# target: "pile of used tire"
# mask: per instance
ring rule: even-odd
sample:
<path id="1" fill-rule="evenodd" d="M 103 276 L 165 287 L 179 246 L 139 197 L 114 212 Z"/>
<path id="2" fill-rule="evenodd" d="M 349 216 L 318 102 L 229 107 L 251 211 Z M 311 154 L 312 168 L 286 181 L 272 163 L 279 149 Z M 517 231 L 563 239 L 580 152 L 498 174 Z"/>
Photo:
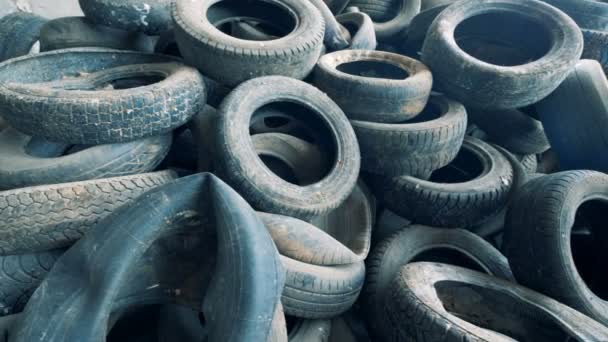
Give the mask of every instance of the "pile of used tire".
<path id="1" fill-rule="evenodd" d="M 5 341 L 294 341 L 608 341 L 608 279 L 601 266 L 608 258 L 608 80 L 608 2 L 583 0 L 79 0 L 85 16 L 50 20 L 28 13 L 14 13 L 0 19 L 0 241 L 0 340 Z"/>

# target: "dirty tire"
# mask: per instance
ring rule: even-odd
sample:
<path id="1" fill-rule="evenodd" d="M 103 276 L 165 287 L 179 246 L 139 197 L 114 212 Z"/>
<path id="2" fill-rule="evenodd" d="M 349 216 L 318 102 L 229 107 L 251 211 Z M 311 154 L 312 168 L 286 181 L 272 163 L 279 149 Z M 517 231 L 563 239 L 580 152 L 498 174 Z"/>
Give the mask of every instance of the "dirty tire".
<path id="1" fill-rule="evenodd" d="M 581 56 L 583 45 L 582 35 L 575 22 L 562 12 L 555 8 L 542 2 L 531 0 L 502 0 L 482 3 L 478 0 L 464 0 L 456 3 L 441 12 L 429 29 L 422 50 L 422 60 L 431 70 L 438 90 L 466 105 L 483 108 L 505 109 L 522 107 L 537 102 L 551 93 L 566 77 Z M 509 53 L 497 51 L 493 46 L 510 46 Z M 539 45 L 538 41 L 548 41 L 548 46 Z M 493 41 L 498 45 L 486 45 Z M 459 45 L 453 43 L 455 39 L 459 41 Z M 507 26 L 509 30 L 501 30 Z M 497 30 L 487 28 L 502 28 Z"/>
<path id="2" fill-rule="evenodd" d="M 15 12 L 0 18 L 0 62 L 13 58 L 29 54 L 33 46 L 40 37 L 40 31 L 47 19 L 31 13 L 21 12 Z"/>
<path id="3" fill-rule="evenodd" d="M 344 13 L 336 16 L 336 20 L 348 30 L 351 36 L 350 43 L 348 48 L 352 50 L 375 50 L 377 46 L 377 41 L 372 20 L 366 13 L 360 12 L 352 12 L 350 13 Z"/>
<path id="4" fill-rule="evenodd" d="M 59 256 L 63 254 L 64 250 L 53 250 L 43 252 L 3 256 L 0 257 L 0 316 L 4 316 L 21 312 L 33 292 L 38 286 L 52 267 Z"/>
<path id="5" fill-rule="evenodd" d="M 181 64 L 176 58 L 164 55 L 96 48 L 79 48 L 53 51 L 14 59 L 0 64 L 0 111 L 11 126 L 29 135 L 43 137 L 52 141 L 79 144 L 100 144 L 125 142 L 141 138 L 167 133 L 187 122 L 205 103 L 205 89 L 202 76 L 194 69 Z M 108 90 L 101 88 L 112 84 L 117 81 L 116 89 Z M 89 90 L 85 91 L 65 90 L 73 88 Z M 76 74 L 80 77 L 65 78 Z M 132 79 L 143 84 L 133 83 Z"/>
<path id="6" fill-rule="evenodd" d="M 542 153 L 550 148 L 549 142 L 545 134 L 542 123 L 523 112 L 516 109 L 508 109 L 506 110 L 469 110 L 468 112 L 470 121 L 475 124 L 487 134 L 490 141 L 499 145 L 514 153 L 528 155 Z"/>
<path id="7" fill-rule="evenodd" d="M 301 81 L 279 76 L 267 76 L 248 81 L 240 85 L 226 98 L 219 109 L 220 115 L 215 131 L 216 157 L 217 173 L 230 184 L 255 208 L 261 211 L 291 216 L 305 220 L 314 216 L 322 215 L 338 207 L 352 192 L 357 180 L 360 166 L 360 160 L 358 144 L 353 130 L 341 109 L 328 97 L 317 89 Z M 336 160 L 334 166 L 322 180 L 308 186 L 297 186 L 282 179 L 270 171 L 257 155 L 249 134 L 249 120 L 257 109 L 265 104 L 287 100 L 310 111 L 319 121 L 311 124 L 322 124 L 327 131 L 326 141 L 333 141 L 324 147 L 334 146 Z"/>
<path id="8" fill-rule="evenodd" d="M 175 35 L 181 52 L 188 63 L 194 65 L 205 74 L 223 84 L 233 87 L 249 79 L 269 75 L 282 75 L 302 79 L 311 71 L 321 53 L 325 29 L 325 25 L 317 8 L 307 1 L 291 0 L 281 0 L 272 3 L 264 15 L 275 15 L 271 20 L 284 17 L 283 10 L 288 9 L 289 13 L 297 17 L 295 26 L 291 32 L 281 39 L 265 42 L 261 47 L 260 42 L 236 39 L 219 31 L 208 18 L 208 9 L 217 1 L 209 0 L 195 0 L 193 1 L 176 1 L 173 6 L 173 17 L 175 24 Z M 275 11 L 280 7 L 280 12 Z"/>
<path id="9" fill-rule="evenodd" d="M 411 220 L 416 223 L 439 227 L 448 227 L 455 228 L 472 226 L 481 222 L 495 214 L 507 204 L 508 197 L 514 181 L 513 168 L 505 156 L 487 143 L 471 137 L 466 137 L 458 156 L 451 164 L 433 173 L 428 181 L 410 176 L 403 176 L 391 178 L 381 178 L 380 192 L 385 202 L 386 207 L 398 214 Z"/>
<path id="10" fill-rule="evenodd" d="M 344 111 L 350 119 L 384 123 L 402 122 L 410 119 L 417 115 L 424 109 L 430 94 L 432 83 L 432 75 L 426 66 L 415 59 L 392 53 L 380 51 L 356 50 L 343 50 L 323 55 L 319 60 L 315 71 L 314 84 L 321 90 L 330 96 Z M 399 77 L 395 77 L 393 69 L 397 69 L 402 73 Z M 393 68 L 388 70 L 382 68 Z"/>
<path id="11" fill-rule="evenodd" d="M 327 342 L 331 333 L 332 322 L 329 320 L 319 320 L 297 319 L 288 336 L 290 342 Z"/>
<path id="12" fill-rule="evenodd" d="M 132 175 L 151 171 L 160 164 L 167 154 L 171 145 L 171 135 L 166 135 L 146 138 L 127 143 L 92 146 L 70 154 L 61 156 L 63 151 L 40 157 L 29 153 L 28 149 L 31 143 L 40 143 L 39 149 L 48 149 L 53 146 L 49 142 L 36 138 L 32 138 L 13 129 L 8 129 L 0 132 L 0 190 L 12 189 L 38 185 L 53 184 Z M 55 147 L 69 148 L 69 145 L 55 144 Z"/>
<path id="13" fill-rule="evenodd" d="M 353 0 L 349 2 L 349 6 L 355 6 L 359 8 L 361 12 L 367 13 L 373 20 L 377 39 L 380 41 L 389 41 L 402 31 L 406 29 L 411 20 L 420 10 L 420 0 Z"/>
<path id="14" fill-rule="evenodd" d="M 608 304 L 605 300 L 605 287 L 597 268 L 605 250 L 606 232 L 602 225 L 605 212 L 605 204 L 608 199 L 608 175 L 593 171 L 566 171 L 545 176 L 532 180 L 521 189 L 512 203 L 507 214 L 504 243 L 505 251 L 517 280 L 522 284 L 550 296 L 604 324 L 608 324 Z M 591 259 L 579 259 L 585 256 L 581 253 L 583 249 L 590 252 Z M 583 238 L 595 240 L 588 245 Z M 585 264 L 578 262 L 583 260 L 589 261 Z"/>
<path id="15" fill-rule="evenodd" d="M 335 317 L 348 310 L 357 299 L 364 283 L 365 273 L 365 266 L 363 262 L 357 262 L 350 264 L 334 266 L 319 266 L 304 263 L 282 256 L 281 257 L 286 273 L 285 285 L 281 300 L 286 314 L 300 318 L 317 319 L 322 319 Z"/>
<path id="16" fill-rule="evenodd" d="M 605 99 L 608 95 L 608 83 L 599 63 L 592 60 L 581 60 L 576 66 L 574 70 L 558 88 L 549 96 L 534 106 L 539 113 L 548 138 L 551 143 L 552 150 L 556 153 L 562 170 L 587 169 L 608 172 L 608 159 L 597 157 L 603 154 L 608 146 L 608 104 L 605 103 Z"/>
<path id="17" fill-rule="evenodd" d="M 435 94 L 430 96 L 427 106 L 424 111 L 411 121 L 397 124 L 388 124 L 351 120 L 361 148 L 362 170 L 375 174 L 390 176 L 411 175 L 426 177 L 433 171 L 446 165 L 456 157 L 464 138 L 467 124 L 467 115 L 465 109 L 460 103 L 450 100 L 444 96 Z"/>
<path id="18" fill-rule="evenodd" d="M 158 35 L 166 31 L 170 30 L 172 25 L 170 8 L 172 0 L 79 0 L 80 7 L 88 19 L 98 24 L 128 31 L 136 31 L 145 33 L 149 35 Z"/>
<path id="19" fill-rule="evenodd" d="M 160 309 L 157 326 L 158 326 L 158 342 L 187 341 L 204 341 L 207 337 L 207 328 L 203 325 L 199 319 L 199 311 L 188 307 L 172 304 L 165 305 Z"/>
<path id="20" fill-rule="evenodd" d="M 0 192 L 0 255 L 49 250 L 68 246 L 80 238 L 92 227 L 103 218 L 122 205 L 131 202 L 148 190 L 173 180 L 177 176 L 171 171 L 158 172 L 138 175 L 62 184 L 32 187 Z"/>
<path id="21" fill-rule="evenodd" d="M 581 29 L 584 40 L 584 46 L 582 55 L 580 59 L 592 59 L 598 61 L 601 65 L 605 75 L 608 73 L 608 33 L 603 31 Z"/>
<path id="22" fill-rule="evenodd" d="M 84 17 L 65 17 L 51 20 L 44 24 L 40 31 L 40 51 L 43 52 L 67 48 L 86 47 L 101 47 L 125 50 L 134 50 L 146 52 L 152 52 L 154 47 L 152 39 L 146 35 L 136 32 L 132 32 L 94 24 Z"/>
<path id="23" fill-rule="evenodd" d="M 515 340 L 552 341 L 573 339 L 583 341 L 600 341 L 608 339 L 608 329 L 586 316 L 550 298 L 513 283 L 481 273 L 456 266 L 434 263 L 421 262 L 404 266 L 391 284 L 390 294 L 385 297 L 383 316 L 392 327 L 389 331 L 391 341 L 423 340 L 428 341 L 488 341 L 505 342 Z"/>
<path id="24" fill-rule="evenodd" d="M 407 30 L 407 34 L 405 36 L 405 50 L 411 53 L 415 56 L 418 56 L 421 50 L 429 28 L 434 20 L 448 5 L 446 4 L 423 10 L 415 16 L 413 18 Z"/>
<path id="25" fill-rule="evenodd" d="M 418 225 L 413 225 L 402 230 L 375 246 L 370 257 L 366 262 L 366 283 L 362 295 L 368 309 L 366 314 L 369 327 L 380 340 L 387 339 L 390 334 L 390 326 L 386 320 L 383 311 L 384 302 L 383 298 L 389 294 L 390 284 L 402 267 L 411 262 L 418 261 L 431 261 L 452 264 L 479 270 L 493 276 L 512 281 L 514 280 L 507 260 L 502 254 L 483 239 L 468 231 L 460 229 L 453 229 L 449 230 Z M 459 255 L 461 260 L 454 258 L 454 255 L 442 255 L 440 251 L 448 251 Z M 439 251 L 438 255 L 429 255 L 434 250 Z"/>
<path id="26" fill-rule="evenodd" d="M 585 29 L 608 31 L 608 5 L 602 0 L 597 1 L 593 0 L 570 1 L 568 0 L 542 0 L 545 2 L 559 9 L 568 15 L 577 23 L 580 28 Z"/>
<path id="27" fill-rule="evenodd" d="M 530 154 L 528 155 L 516 155 L 516 157 L 520 162 L 524 168 L 527 173 L 536 173 L 538 168 L 538 163 L 537 158 L 535 154 Z"/>

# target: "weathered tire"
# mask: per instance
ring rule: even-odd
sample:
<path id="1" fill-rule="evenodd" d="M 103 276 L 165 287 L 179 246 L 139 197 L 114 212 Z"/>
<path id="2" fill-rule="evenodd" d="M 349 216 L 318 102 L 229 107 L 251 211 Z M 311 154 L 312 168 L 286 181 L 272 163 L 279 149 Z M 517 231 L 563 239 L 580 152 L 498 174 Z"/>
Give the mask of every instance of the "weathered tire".
<path id="1" fill-rule="evenodd" d="M 558 9 L 536 0 L 502 0 L 489 2 L 480 0 L 464 0 L 456 3 L 442 11 L 429 28 L 422 50 L 422 61 L 431 69 L 437 88 L 448 96 L 467 105 L 484 108 L 505 109 L 522 107 L 539 101 L 553 91 L 565 78 L 581 56 L 583 45 L 582 35 L 575 22 Z"/>
<path id="2" fill-rule="evenodd" d="M 385 298 L 383 315 L 392 327 L 390 334 L 390 341 L 426 340 L 431 341 L 487 341 L 504 342 L 518 340 L 541 341 L 577 340 L 584 341 L 602 341 L 608 339 L 608 328 L 580 313 L 550 298 L 513 283 L 478 272 L 455 266 L 433 263 L 420 262 L 405 266 L 391 284 L 391 294 Z"/>
<path id="3" fill-rule="evenodd" d="M 422 261 L 442 262 L 477 270 L 512 282 L 513 278 L 506 258 L 497 250 L 481 238 L 465 230 L 457 229 L 443 229 L 417 225 L 413 225 L 404 229 L 375 246 L 370 257 L 366 263 L 367 268 L 366 283 L 362 295 L 367 305 L 366 315 L 369 328 L 379 340 L 388 340 L 391 328 L 384 314 L 384 298 L 389 294 L 390 284 L 402 267 L 411 262 Z"/>
<path id="4" fill-rule="evenodd" d="M 40 31 L 47 19 L 31 13 L 21 12 L 15 12 L 0 18 L 0 62 L 13 58 L 29 54 L 33 46 L 40 39 Z"/>
<path id="5" fill-rule="evenodd" d="M 434 20 L 448 5 L 447 4 L 430 8 L 422 11 L 413 17 L 405 35 L 405 51 L 415 55 L 419 54 L 421 50 L 429 28 Z"/>
<path id="6" fill-rule="evenodd" d="M 146 52 L 151 52 L 155 49 L 152 39 L 147 35 L 136 32 L 131 32 L 101 25 L 94 24 L 84 17 L 65 17 L 48 21 L 40 28 L 40 51 L 43 52 L 67 48 L 88 47 L 101 47 L 125 50 L 134 50 Z"/>
<path id="7" fill-rule="evenodd" d="M 530 154 L 528 155 L 516 155 L 516 157 L 520 162 L 524 168 L 527 173 L 536 173 L 538 168 L 538 164 L 537 157 L 535 154 Z"/>
<path id="8" fill-rule="evenodd" d="M 319 320 L 297 319 L 295 323 L 289 332 L 288 339 L 289 337 L 289 342 L 327 342 L 331 332 L 332 322 L 329 320 Z"/>
<path id="9" fill-rule="evenodd" d="M 54 185 L 32 187 L 0 192 L 0 255 L 49 250 L 68 246 L 80 238 L 98 222 L 120 206 L 132 201 L 147 191 L 175 179 L 176 175 L 170 171 L 161 172 Z"/>
<path id="10" fill-rule="evenodd" d="M 601 64 L 604 74 L 608 74 L 608 32 L 603 31 L 582 29 L 583 39 L 584 37 L 584 46 L 582 55 L 580 59 L 592 59 L 597 61 Z"/>
<path id="11" fill-rule="evenodd" d="M 14 59 L 0 64 L 0 111 L 11 126 L 27 134 L 46 138 L 52 141 L 79 144 L 98 144 L 123 142 L 166 133 L 186 123 L 205 103 L 205 90 L 202 76 L 194 69 L 183 65 L 171 56 L 125 51 L 90 48 L 79 48 L 53 51 Z M 98 89 L 113 84 L 119 89 L 106 90 Z"/>
<path id="12" fill-rule="evenodd" d="M 418 61 L 402 55 L 379 51 L 357 50 L 343 50 L 324 55 L 319 59 L 315 72 L 314 82 L 316 86 L 330 96 L 344 111 L 350 119 L 384 123 L 402 122 L 410 119 L 417 115 L 424 109 L 430 94 L 432 83 L 432 75 L 426 66 Z"/>
<path id="13" fill-rule="evenodd" d="M 32 142 L 40 143 L 41 148 L 54 147 L 49 143 L 23 134 L 13 129 L 8 129 L 0 132 L 0 190 L 19 188 L 38 185 L 62 183 L 123 176 L 151 171 L 160 164 L 167 154 L 171 145 L 171 135 L 166 135 L 147 138 L 126 143 L 92 146 L 70 154 L 62 155 L 69 145 L 57 144 L 61 149 L 59 153 L 47 154 L 40 156 L 31 154 L 29 150 Z"/>
<path id="14" fill-rule="evenodd" d="M 25 305 L 33 292 L 38 286 L 52 267 L 59 256 L 63 254 L 64 250 L 53 250 L 44 252 L 4 256 L 0 257 L 0 316 L 11 315 L 22 311 Z"/>
<path id="15" fill-rule="evenodd" d="M 390 41 L 396 35 L 405 29 L 411 20 L 420 10 L 420 0 L 351 0 L 348 5 L 358 7 L 360 11 L 368 14 L 373 19 L 377 39 L 381 41 Z"/>
<path id="16" fill-rule="evenodd" d="M 301 318 L 318 319 L 331 318 L 339 315 L 349 309 L 357 299 L 363 285 L 365 274 L 365 267 L 363 262 L 356 262 L 351 264 L 332 266 L 320 266 L 303 263 L 286 257 L 280 256 L 286 271 L 285 285 L 282 295 L 281 300 L 286 314 Z"/>
<path id="17" fill-rule="evenodd" d="M 426 10 L 440 6 L 449 5 L 455 2 L 461 0 L 421 0 L 421 12 Z"/>
<path id="18" fill-rule="evenodd" d="M 157 326 L 158 326 L 158 342 L 189 341 L 206 341 L 208 332 L 207 326 L 203 325 L 200 319 L 201 315 L 199 311 L 188 307 L 175 305 L 165 305 L 160 309 Z"/>
<path id="19" fill-rule="evenodd" d="M 172 25 L 170 8 L 171 4 L 171 0 L 79 0 L 80 7 L 88 19 L 98 24 L 125 30 L 130 31 L 137 31 L 152 35 L 158 35 L 170 29 Z"/>
<path id="20" fill-rule="evenodd" d="M 407 122 L 396 124 L 388 124 L 351 120 L 352 126 L 357 136 L 361 149 L 362 169 L 370 173 L 389 176 L 414 175 L 422 178 L 427 177 L 433 171 L 446 165 L 455 158 L 464 138 L 467 124 L 467 115 L 465 109 L 462 105 L 443 96 L 435 94 L 431 96 L 425 110 L 415 118 Z"/>
<path id="21" fill-rule="evenodd" d="M 608 30 L 608 4 L 601 0 L 600 1 L 590 0 L 571 1 L 565 0 L 542 0 L 545 2 L 561 10 L 569 16 L 583 29 L 588 29 L 606 31 Z"/>
<path id="22" fill-rule="evenodd" d="M 504 155 L 491 146 L 478 139 L 466 137 L 457 158 L 447 166 L 434 172 L 428 181 L 409 176 L 403 176 L 391 178 L 383 178 L 379 181 L 382 187 L 378 190 L 383 198 L 387 208 L 417 223 L 438 227 L 450 227 L 455 228 L 472 226 L 481 222 L 495 214 L 507 204 L 509 193 L 514 181 L 513 168 Z"/>
<path id="23" fill-rule="evenodd" d="M 372 20 L 366 13 L 360 12 L 352 12 L 348 13 L 344 13 L 336 16 L 336 20 L 348 30 L 351 36 L 348 48 L 352 50 L 375 50 L 377 46 L 376 37 Z"/>
<path id="24" fill-rule="evenodd" d="M 487 133 L 489 140 L 505 148 L 514 153 L 528 155 L 542 153 L 550 148 L 549 142 L 546 136 L 541 122 L 518 110 L 514 109 L 508 109 L 506 110 L 468 110 L 469 120 Z"/>
<path id="25" fill-rule="evenodd" d="M 357 180 L 360 164 L 359 150 L 355 135 L 347 119 L 338 106 L 319 90 L 301 81 L 279 76 L 267 76 L 248 81 L 236 88 L 222 103 L 214 137 L 217 173 L 231 185 L 258 210 L 300 218 L 305 220 L 313 216 L 322 215 L 338 207 L 351 193 Z M 269 103 L 277 103 L 283 101 L 288 101 L 294 104 L 293 110 L 300 111 L 291 113 L 307 120 L 309 125 L 322 132 L 325 141 L 316 142 L 322 151 L 332 151 L 334 166 L 323 179 L 313 184 L 305 186 L 297 186 L 282 179 L 268 169 L 257 155 L 249 134 L 249 122 L 257 109 Z"/>
<path id="26" fill-rule="evenodd" d="M 412 225 L 411 221 L 396 214 L 388 209 L 384 208 L 378 217 L 377 222 L 373 229 L 372 240 L 372 248 L 379 243 L 392 236 L 403 229 Z"/>
<path id="27" fill-rule="evenodd" d="M 255 14 L 268 17 L 275 22 L 281 18 L 289 21 L 282 26 L 293 26 L 285 31 L 290 32 L 280 39 L 262 42 L 237 39 L 223 33 L 215 27 L 209 8 L 218 3 L 218 22 L 239 14 L 229 13 L 227 18 L 222 18 L 222 6 L 228 7 L 229 1 L 209 0 L 199 0 L 189 1 L 179 0 L 173 6 L 173 17 L 175 24 L 175 35 L 180 49 L 186 61 L 195 66 L 205 74 L 219 82 L 233 87 L 249 79 L 269 75 L 282 75 L 302 79 L 311 71 L 321 52 L 325 28 L 319 12 L 309 1 L 285 0 L 269 2 L 257 2 L 258 8 L 261 8 L 260 4 L 265 3 L 265 11 Z M 231 9 L 223 12 L 253 10 L 247 6 Z"/>
<path id="28" fill-rule="evenodd" d="M 576 66 L 574 70 L 558 88 L 549 96 L 534 106 L 540 115 L 552 148 L 557 155 L 562 170 L 587 169 L 608 172 L 608 159 L 600 157 L 608 146 L 608 105 L 604 101 L 608 94 L 608 83 L 600 65 L 597 61 L 589 60 L 581 60 Z"/>
<path id="29" fill-rule="evenodd" d="M 517 280 L 524 285 L 548 295 L 604 324 L 608 324 L 608 304 L 605 300 L 606 294 L 605 277 L 596 269 L 606 253 L 606 230 L 603 224 L 608 201 L 608 175 L 591 171 L 567 171 L 544 176 L 531 181 L 520 190 L 508 210 L 504 242 L 505 251 Z"/>

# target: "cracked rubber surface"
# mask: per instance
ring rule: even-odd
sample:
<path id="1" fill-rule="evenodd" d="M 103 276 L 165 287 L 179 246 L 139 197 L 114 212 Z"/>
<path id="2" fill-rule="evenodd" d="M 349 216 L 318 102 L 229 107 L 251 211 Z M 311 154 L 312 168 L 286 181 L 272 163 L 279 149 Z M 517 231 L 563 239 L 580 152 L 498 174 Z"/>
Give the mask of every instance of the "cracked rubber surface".
<path id="1" fill-rule="evenodd" d="M 29 135 L 42 137 L 51 141 L 78 144 L 100 144 L 125 142 L 166 133 L 184 124 L 203 107 L 206 98 L 203 77 L 193 68 L 181 64 L 178 59 L 164 55 L 96 48 L 77 48 L 59 50 L 21 57 L 0 64 L 0 110 L 4 118 L 13 127 Z"/>
<path id="2" fill-rule="evenodd" d="M 38 185 L 53 184 L 132 175 L 151 171 L 160 164 L 167 154 L 171 145 L 171 135 L 157 136 L 119 144 L 110 144 L 87 147 L 79 151 L 65 155 L 61 155 L 69 145 L 61 144 L 55 144 L 36 138 L 32 138 L 13 129 L 7 129 L 0 132 L 0 190 L 12 189 Z M 38 148 L 48 150 L 53 146 L 61 148 L 57 153 L 50 153 L 41 158 L 30 152 L 32 143 L 38 144 Z"/>
<path id="3" fill-rule="evenodd" d="M 177 176 L 171 171 L 160 172 L 105 179 L 26 188 L 0 192 L 0 255 L 47 250 L 68 246 L 81 237 L 98 222 L 122 205 L 130 202 L 148 190 L 171 181 Z"/>
<path id="4" fill-rule="evenodd" d="M 172 0 L 79 0 L 80 7 L 88 19 L 98 24 L 106 26 L 118 28 L 129 31 L 136 31 L 143 32 L 149 35 L 158 35 L 171 29 L 172 25 L 170 8 Z"/>
<path id="5" fill-rule="evenodd" d="M 41 27 L 47 22 L 47 19 L 31 13 L 19 12 L 15 12 L 0 18 L 0 62 L 13 58 L 28 54 L 35 42 L 39 40 Z"/>

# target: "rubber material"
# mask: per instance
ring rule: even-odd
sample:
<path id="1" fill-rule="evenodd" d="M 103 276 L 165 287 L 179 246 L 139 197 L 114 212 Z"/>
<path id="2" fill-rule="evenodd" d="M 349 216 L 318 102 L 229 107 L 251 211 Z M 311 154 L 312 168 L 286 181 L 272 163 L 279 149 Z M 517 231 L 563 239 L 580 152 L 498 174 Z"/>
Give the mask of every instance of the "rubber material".
<path id="1" fill-rule="evenodd" d="M 269 76 L 251 80 L 240 85 L 225 99 L 219 110 L 219 121 L 214 131 L 217 174 L 234 187 L 257 210 L 300 218 L 305 220 L 316 215 L 322 215 L 338 207 L 351 193 L 357 180 L 360 164 L 359 150 L 354 132 L 340 108 L 324 94 L 317 89 L 301 81 L 279 76 Z M 318 142 L 321 151 L 335 150 L 334 165 L 325 178 L 311 185 L 300 186 L 287 182 L 270 171 L 258 157 L 249 135 L 249 122 L 257 109 L 269 103 L 278 103 L 283 101 L 288 101 L 303 109 L 311 110 L 301 116 L 311 120 L 313 116 L 317 121 L 311 121 L 309 125 L 318 129 L 327 131 L 324 142 Z"/>
<path id="2" fill-rule="evenodd" d="M 545 2 L 561 10 L 569 16 L 583 29 L 588 29 L 605 31 L 608 30 L 608 5 L 601 0 L 600 1 L 588 0 L 573 1 L 563 0 L 542 0 Z"/>
<path id="3" fill-rule="evenodd" d="M 501 0 L 489 2 L 478 0 L 464 0 L 446 8 L 433 22 L 429 30 L 422 49 L 422 61 L 431 69 L 437 89 L 466 105 L 484 108 L 503 109 L 518 108 L 537 102 L 551 93 L 566 77 L 580 57 L 583 49 L 582 35 L 575 22 L 558 9 L 536 0 Z M 546 46 L 537 42 L 546 41 Z M 469 53 L 479 56 L 480 60 Z M 455 45 L 455 39 L 460 41 Z"/>
<path id="4" fill-rule="evenodd" d="M 32 47 L 40 38 L 40 33 L 41 27 L 46 23 L 47 19 L 31 13 L 21 12 L 15 12 L 0 18 L 0 62 L 13 58 L 29 54 Z"/>
<path id="5" fill-rule="evenodd" d="M 98 24 L 125 30 L 130 31 L 137 31 L 145 33 L 149 35 L 158 35 L 168 30 L 172 27 L 170 8 L 172 0 L 79 0 L 80 7 L 88 19 Z"/>
<path id="6" fill-rule="evenodd" d="M 330 320 L 316 320 L 298 319 L 289 333 L 289 342 L 327 342 L 331 333 L 332 323 Z"/>
<path id="7" fill-rule="evenodd" d="M 366 13 L 360 12 L 352 12 L 350 13 L 344 13 L 336 16 L 336 20 L 349 31 L 351 38 L 349 42 L 348 48 L 354 50 L 375 50 L 377 46 L 377 42 L 372 20 Z"/>
<path id="8" fill-rule="evenodd" d="M 54 144 L 60 148 L 56 153 L 50 153 L 43 156 L 35 155 L 30 152 L 34 143 L 40 142 L 42 148 L 49 148 L 54 145 L 49 142 L 27 136 L 13 129 L 8 129 L 0 132 L 0 189 L 11 189 L 37 185 L 62 183 L 123 176 L 152 171 L 166 156 L 171 145 L 171 135 L 165 135 L 142 139 L 126 143 L 101 145 L 88 147 L 84 145 L 82 150 L 69 154 L 69 145 L 61 144 Z"/>
<path id="9" fill-rule="evenodd" d="M 597 61 L 601 64 L 605 75 L 608 71 L 608 33 L 603 31 L 582 29 L 582 32 L 584 40 L 584 46 L 582 55 L 580 59 L 592 59 Z"/>
<path id="10" fill-rule="evenodd" d="M 380 41 L 389 41 L 406 28 L 411 20 L 420 10 L 420 0 L 351 0 L 348 5 L 358 7 L 360 11 L 368 14 L 373 19 L 377 39 Z"/>
<path id="11" fill-rule="evenodd" d="M 182 125 L 201 109 L 205 102 L 205 90 L 202 76 L 194 69 L 183 65 L 171 56 L 95 48 L 79 48 L 53 51 L 14 59 L 0 64 L 0 111 L 11 126 L 27 134 L 46 138 L 52 141 L 79 144 L 98 144 L 123 142 L 166 133 Z"/>
<path id="12" fill-rule="evenodd" d="M 432 84 L 432 75 L 426 66 L 416 60 L 401 55 L 379 51 L 353 50 L 343 50 L 324 55 L 319 59 L 315 72 L 314 82 L 317 87 L 329 95 L 344 111 L 350 119 L 386 123 L 402 122 L 411 119 L 423 110 L 428 100 Z M 401 70 L 402 75 L 395 76 L 393 72 L 389 72 L 383 69 L 390 67 Z"/>

